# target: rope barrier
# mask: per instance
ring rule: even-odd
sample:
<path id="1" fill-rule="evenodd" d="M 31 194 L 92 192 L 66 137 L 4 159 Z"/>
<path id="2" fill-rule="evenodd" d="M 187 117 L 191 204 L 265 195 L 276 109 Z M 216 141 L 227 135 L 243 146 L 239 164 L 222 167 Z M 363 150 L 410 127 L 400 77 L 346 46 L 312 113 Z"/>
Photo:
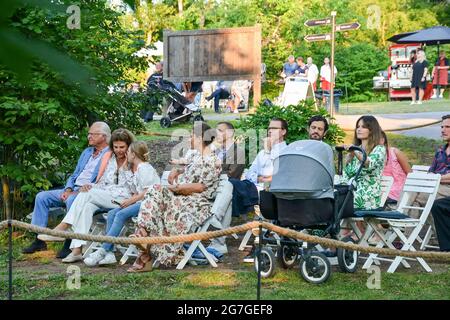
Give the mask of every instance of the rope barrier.
<path id="1" fill-rule="evenodd" d="M 408 251 L 399 250 L 384 248 L 366 247 L 351 243 L 332 239 L 319 237 L 303 233 L 287 228 L 283 228 L 267 222 L 252 221 L 244 224 L 217 231 L 212 231 L 182 235 L 162 237 L 144 237 L 140 238 L 114 237 L 98 235 L 81 234 L 64 231 L 60 231 L 36 226 L 16 220 L 11 220 L 12 226 L 38 233 L 51 235 L 64 238 L 85 240 L 88 241 L 105 242 L 117 244 L 135 244 L 139 245 L 146 244 L 157 244 L 170 243 L 191 242 L 195 240 L 207 240 L 213 238 L 244 232 L 261 226 L 278 234 L 283 236 L 300 240 L 310 243 L 314 243 L 322 245 L 326 247 L 339 248 L 367 253 L 374 253 L 389 256 L 399 256 L 417 258 L 417 257 L 443 261 L 450 261 L 450 253 L 444 252 Z M 2 221 L 0 224 L 0 231 L 8 227 L 8 221 Z"/>

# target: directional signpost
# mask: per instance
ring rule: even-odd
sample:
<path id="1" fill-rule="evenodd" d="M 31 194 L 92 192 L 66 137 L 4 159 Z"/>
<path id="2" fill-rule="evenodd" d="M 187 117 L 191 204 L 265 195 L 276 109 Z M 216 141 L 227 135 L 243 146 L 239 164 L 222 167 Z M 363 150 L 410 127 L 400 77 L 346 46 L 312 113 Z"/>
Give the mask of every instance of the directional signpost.
<path id="1" fill-rule="evenodd" d="M 324 41 L 331 40 L 331 34 L 329 33 L 325 34 L 322 34 L 308 35 L 304 37 L 305 40 L 309 42 L 320 41 Z"/>
<path id="2" fill-rule="evenodd" d="M 308 35 L 304 37 L 304 40 L 309 42 L 322 41 L 331 41 L 331 61 L 330 65 L 331 71 L 330 94 L 330 99 L 329 103 L 330 107 L 330 114 L 333 118 L 334 114 L 334 84 L 335 80 L 334 69 L 334 54 L 335 32 L 341 32 L 360 29 L 360 24 L 357 22 L 347 23 L 336 25 L 336 11 L 331 11 L 331 17 L 320 19 L 316 19 L 308 20 L 303 24 L 308 27 L 331 25 L 331 33 L 321 34 Z"/>
<path id="3" fill-rule="evenodd" d="M 331 24 L 331 20 L 330 18 L 327 18 L 323 19 L 307 20 L 304 24 L 304 25 L 309 27 L 318 26 L 324 25 Z"/>
<path id="4" fill-rule="evenodd" d="M 344 31 L 355 30 L 360 28 L 360 24 L 357 22 L 353 22 L 355 23 L 348 23 L 337 25 L 336 26 L 336 31 Z"/>

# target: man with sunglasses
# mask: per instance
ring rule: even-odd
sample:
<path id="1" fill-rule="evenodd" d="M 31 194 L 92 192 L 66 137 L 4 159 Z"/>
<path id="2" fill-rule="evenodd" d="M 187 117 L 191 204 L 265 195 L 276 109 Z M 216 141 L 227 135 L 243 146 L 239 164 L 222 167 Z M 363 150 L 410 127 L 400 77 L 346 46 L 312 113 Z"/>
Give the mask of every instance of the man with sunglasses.
<path id="1" fill-rule="evenodd" d="M 260 190 L 264 189 L 264 186 L 270 184 L 274 172 L 273 161 L 287 145 L 285 141 L 288 130 L 287 122 L 283 119 L 279 118 L 273 118 L 270 122 L 267 132 L 267 136 L 264 141 L 264 149 L 260 151 L 246 174 L 246 178 L 254 183 L 257 187 Z"/>
<path id="2" fill-rule="evenodd" d="M 264 140 L 264 149 L 260 151 L 246 174 L 246 179 L 252 182 L 257 188 L 260 191 L 268 188 L 272 180 L 272 177 L 276 170 L 273 165 L 274 160 L 287 145 L 285 141 L 288 131 L 288 124 L 284 119 L 278 118 L 273 118 L 270 122 L 267 132 L 267 136 Z M 252 249 L 246 257 L 245 256 L 243 262 L 254 263 L 255 251 L 256 253 L 255 246 L 257 244 L 259 237 L 257 238 L 258 230 L 253 230 L 253 234 L 255 235 L 255 242 Z"/>
<path id="3" fill-rule="evenodd" d="M 99 173 L 100 164 L 103 157 L 109 149 L 108 145 L 111 135 L 111 131 L 108 125 L 104 122 L 94 122 L 90 128 L 87 136 L 89 145 L 82 153 L 79 159 L 75 170 L 68 179 L 64 188 L 45 191 L 41 191 L 36 195 L 34 209 L 32 215 L 32 224 L 42 227 L 46 227 L 48 222 L 49 208 L 66 206 L 68 211 L 76 197 L 79 189 L 83 186 L 94 183 Z M 21 251 L 25 254 L 29 254 L 47 249 L 46 243 L 36 238 L 30 245 Z M 70 239 L 65 242 L 64 247 L 57 255 L 58 258 L 63 258 L 70 253 L 69 247 L 70 243 Z"/>

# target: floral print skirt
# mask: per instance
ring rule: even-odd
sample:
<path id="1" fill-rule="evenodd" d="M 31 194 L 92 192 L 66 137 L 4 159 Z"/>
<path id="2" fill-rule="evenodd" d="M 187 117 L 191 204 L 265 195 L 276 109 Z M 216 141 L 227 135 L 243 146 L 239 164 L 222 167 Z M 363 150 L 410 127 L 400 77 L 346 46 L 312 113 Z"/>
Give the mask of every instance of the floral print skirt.
<path id="1" fill-rule="evenodd" d="M 182 235 L 190 233 L 192 227 L 201 225 L 205 220 L 211 216 L 211 203 L 199 194 L 193 194 L 188 196 L 176 195 L 168 189 L 158 184 L 156 184 L 149 188 L 141 205 L 138 217 L 138 229 L 142 228 L 146 230 L 149 237 L 167 236 Z M 169 243 L 165 244 L 152 245 L 150 251 L 151 255 L 163 265 L 169 266 L 177 264 L 182 259 L 183 255 L 182 243 Z"/>

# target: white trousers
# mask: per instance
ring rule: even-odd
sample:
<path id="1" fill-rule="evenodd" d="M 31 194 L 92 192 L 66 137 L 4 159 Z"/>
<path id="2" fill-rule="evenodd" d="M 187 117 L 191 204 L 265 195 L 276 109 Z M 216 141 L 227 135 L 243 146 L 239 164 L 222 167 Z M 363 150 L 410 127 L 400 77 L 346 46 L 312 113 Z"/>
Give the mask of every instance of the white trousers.
<path id="1" fill-rule="evenodd" d="M 120 207 L 110 201 L 113 199 L 110 194 L 106 191 L 98 189 L 92 189 L 87 192 L 80 192 L 73 203 L 70 209 L 64 218 L 62 222 L 70 224 L 74 233 L 88 234 L 92 224 L 94 212 L 100 209 L 112 209 Z M 80 247 L 86 244 L 86 240 L 73 239 L 70 246 L 71 249 Z"/>

